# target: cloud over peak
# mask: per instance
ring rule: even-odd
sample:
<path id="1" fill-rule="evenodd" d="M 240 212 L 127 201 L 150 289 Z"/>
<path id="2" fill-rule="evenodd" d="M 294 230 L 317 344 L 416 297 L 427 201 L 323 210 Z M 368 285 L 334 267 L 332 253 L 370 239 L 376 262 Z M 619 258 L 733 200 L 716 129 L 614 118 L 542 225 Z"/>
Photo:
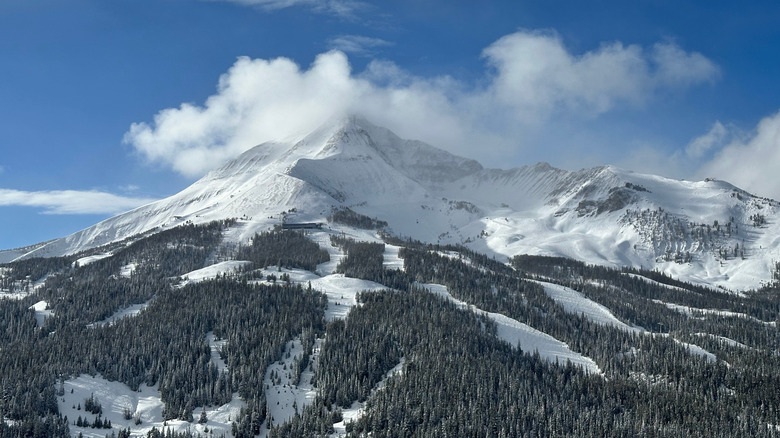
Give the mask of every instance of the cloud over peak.
<path id="1" fill-rule="evenodd" d="M 737 138 L 718 151 L 711 161 L 707 162 L 699 171 L 700 177 L 713 177 L 726 180 L 754 194 L 780 199 L 780 181 L 777 177 L 777 171 L 780 161 L 780 112 L 761 120 L 753 133 L 746 138 Z"/>
<path id="2" fill-rule="evenodd" d="M 151 162 L 162 163 L 187 176 L 194 177 L 264 141 L 290 139 L 307 133 L 335 115 L 357 113 L 408 138 L 418 139 L 466 156 L 479 143 L 482 156 L 499 156 L 525 147 L 521 140 L 529 130 L 542 129 L 550 118 L 588 119 L 623 106 L 640 106 L 652 99 L 657 90 L 673 87 L 678 89 L 716 80 L 719 68 L 701 54 L 686 52 L 674 44 L 660 43 L 648 49 L 618 42 L 606 43 L 594 50 L 579 54 L 572 54 L 554 32 L 520 31 L 501 38 L 483 51 L 487 66 L 479 85 L 464 83 L 447 76 L 426 78 L 410 74 L 390 61 L 371 61 L 365 71 L 354 73 L 344 51 L 356 52 L 383 45 L 382 40 L 347 35 L 332 46 L 343 49 L 319 54 L 308 69 L 303 69 L 290 59 L 280 58 L 270 60 L 241 58 L 219 79 L 217 91 L 201 105 L 184 104 L 159 111 L 151 122 L 133 123 L 124 139 Z"/>

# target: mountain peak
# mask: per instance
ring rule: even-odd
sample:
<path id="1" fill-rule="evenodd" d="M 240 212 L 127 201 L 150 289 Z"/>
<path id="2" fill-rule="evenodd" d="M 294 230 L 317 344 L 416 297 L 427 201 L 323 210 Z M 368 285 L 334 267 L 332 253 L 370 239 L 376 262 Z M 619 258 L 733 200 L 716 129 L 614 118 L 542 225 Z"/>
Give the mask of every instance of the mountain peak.
<path id="1" fill-rule="evenodd" d="M 333 208 L 348 206 L 360 214 L 385 220 L 393 233 L 429 242 L 462 243 L 489 254 L 508 257 L 522 253 L 564 256 L 598 264 L 654 267 L 692 279 L 702 271 L 719 278 L 701 281 L 724 286 L 753 286 L 766 277 L 780 254 L 780 222 L 775 220 L 780 204 L 755 198 L 723 181 L 688 182 L 632 172 L 609 165 L 570 171 L 543 163 L 506 170 L 483 168 L 478 162 L 458 156 L 416 140 L 408 140 L 355 114 L 332 119 L 308 134 L 293 140 L 261 143 L 175 195 L 115 217 L 69 236 L 23 251 L 5 251 L 0 256 L 13 258 L 70 254 L 137 235 L 189 223 L 202 223 L 230 218 L 241 218 L 230 242 L 244 242 L 255 233 L 278 225 L 280 212 L 295 211 L 296 220 L 322 222 Z M 736 261 L 733 255 L 736 243 L 742 251 Z M 688 264 L 678 265 L 679 253 Z"/>

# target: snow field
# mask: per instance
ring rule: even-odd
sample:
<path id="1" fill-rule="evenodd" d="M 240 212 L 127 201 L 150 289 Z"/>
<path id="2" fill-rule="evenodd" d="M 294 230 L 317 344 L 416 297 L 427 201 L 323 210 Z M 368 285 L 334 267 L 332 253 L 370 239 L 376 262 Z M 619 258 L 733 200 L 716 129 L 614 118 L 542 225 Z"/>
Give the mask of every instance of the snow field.
<path id="1" fill-rule="evenodd" d="M 101 321 L 93 323 L 88 326 L 90 327 L 109 325 L 123 318 L 128 317 L 133 317 L 137 315 L 147 307 L 151 302 L 151 300 L 140 304 L 135 304 L 119 310 L 109 317 Z"/>
<path id="2" fill-rule="evenodd" d="M 324 231 L 315 231 L 307 235 L 308 238 L 318 244 L 320 248 L 324 249 L 329 253 L 330 260 L 317 266 L 317 272 L 323 275 L 327 275 L 336 273 L 336 268 L 345 254 L 339 247 L 332 245 L 330 238 L 331 233 Z"/>
<path id="3" fill-rule="evenodd" d="M 42 327 L 44 323 L 46 318 L 54 315 L 54 312 L 51 310 L 47 310 L 48 304 L 47 302 L 42 300 L 29 307 L 34 310 L 36 322 L 38 327 Z"/>
<path id="4" fill-rule="evenodd" d="M 401 247 L 385 243 L 374 231 L 354 229 L 342 226 L 337 224 L 333 224 L 330 231 L 319 231 L 308 234 L 308 238 L 316 243 L 322 248 L 326 249 L 330 255 L 331 261 L 318 265 L 317 271 L 323 275 L 335 273 L 337 265 L 345 255 L 341 249 L 331 244 L 330 239 L 330 234 L 338 234 L 356 241 L 362 242 L 383 243 L 385 246 L 383 265 L 384 269 L 404 269 L 404 260 L 398 256 Z"/>
<path id="5" fill-rule="evenodd" d="M 221 356 L 221 350 L 227 341 L 224 339 L 216 340 L 213 332 L 209 332 L 206 337 L 208 343 L 211 351 L 211 361 L 216 367 L 219 372 L 225 372 L 228 368 L 227 364 L 224 361 Z"/>
<path id="6" fill-rule="evenodd" d="M 188 273 L 181 276 L 183 280 L 180 284 L 180 288 L 188 284 L 200 282 L 215 278 L 220 275 L 229 274 L 239 270 L 244 266 L 249 264 L 252 262 L 244 261 L 231 260 L 214 264 Z"/>
<path id="7" fill-rule="evenodd" d="M 375 291 L 387 289 L 386 286 L 370 281 L 346 277 L 342 274 L 332 274 L 315 280 L 311 282 L 313 289 L 318 290 L 326 294 L 328 299 L 328 307 L 326 311 L 326 320 L 330 321 L 336 319 L 345 319 L 350 309 L 357 304 L 357 295 L 363 291 Z"/>
<path id="8" fill-rule="evenodd" d="M 7 289 L 0 289 L 0 299 L 20 300 L 39 290 L 45 283 L 49 276 L 49 273 L 47 275 L 31 284 L 26 280 L 22 281 L 16 280 L 13 285 L 14 293 Z M 0 268 L 0 279 L 10 270 L 5 268 Z"/>
<path id="9" fill-rule="evenodd" d="M 295 363 L 304 355 L 301 339 L 297 338 L 295 340 L 288 342 L 281 358 L 266 369 L 264 383 L 266 394 L 266 401 L 270 417 L 265 420 L 260 429 L 260 437 L 266 437 L 270 428 L 269 421 L 274 425 L 279 425 L 292 419 L 296 413 L 302 412 L 304 407 L 312 403 L 317 394 L 316 388 L 311 383 L 322 343 L 321 339 L 316 340 L 310 355 L 310 362 L 307 368 L 302 372 L 298 381 L 293 381 Z"/>
<path id="10" fill-rule="evenodd" d="M 404 260 L 399 257 L 399 253 L 400 247 L 395 245 L 385 244 L 383 267 L 386 269 L 393 270 L 398 269 L 404 271 Z"/>
<path id="11" fill-rule="evenodd" d="M 81 267 L 112 256 L 112 253 L 105 253 L 79 258 L 73 263 L 73 267 Z"/>
<path id="12" fill-rule="evenodd" d="M 82 375 L 76 378 L 65 381 L 63 387 L 65 394 L 57 397 L 58 406 L 62 415 L 69 419 L 71 435 L 78 436 L 81 432 L 85 437 L 102 438 L 113 432 L 116 433 L 125 428 L 130 428 L 132 436 L 143 436 L 154 427 L 161 431 L 168 430 L 179 432 L 189 431 L 206 435 L 206 428 L 217 436 L 223 434 L 230 436 L 231 424 L 238 416 L 244 404 L 235 394 L 232 402 L 221 406 L 205 408 L 208 420 L 205 424 L 190 423 L 179 420 L 164 421 L 162 415 L 163 403 L 156 388 L 143 385 L 136 392 L 120 382 L 108 381 L 99 376 Z M 87 427 L 78 427 L 74 424 L 79 416 L 92 423 L 97 416 L 84 411 L 84 401 L 91 396 L 95 397 L 102 407 L 101 419 L 110 421 L 113 429 L 95 429 Z M 141 419 L 141 424 L 136 425 L 134 418 L 127 420 L 123 417 L 125 410 Z M 198 406 L 193 412 L 193 416 L 198 420 L 203 408 Z"/>
<path id="13" fill-rule="evenodd" d="M 306 289 L 310 284 L 313 289 L 324 293 L 328 299 L 328 306 L 325 313 L 327 321 L 345 318 L 350 309 L 357 304 L 357 295 L 363 291 L 372 291 L 388 289 L 387 287 L 371 281 L 347 277 L 342 274 L 331 274 L 321 277 L 307 270 L 282 268 L 272 266 L 265 269 L 258 270 L 262 275 L 264 279 L 259 281 L 265 284 L 272 284 L 272 282 L 266 279 L 268 275 L 276 276 L 276 282 L 280 282 L 280 276 L 284 274 L 289 275 L 291 284 L 299 284 Z"/>
<path id="14" fill-rule="evenodd" d="M 124 278 L 130 278 L 132 274 L 136 269 L 137 267 L 137 263 L 130 263 L 126 265 L 125 265 L 120 268 L 120 272 L 119 275 Z"/>

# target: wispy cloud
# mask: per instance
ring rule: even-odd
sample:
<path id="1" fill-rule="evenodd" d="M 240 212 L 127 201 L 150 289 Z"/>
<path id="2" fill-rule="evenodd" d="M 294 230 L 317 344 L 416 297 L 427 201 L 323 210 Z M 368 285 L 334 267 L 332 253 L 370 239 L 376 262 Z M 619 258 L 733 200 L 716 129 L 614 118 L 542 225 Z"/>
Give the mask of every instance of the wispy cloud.
<path id="1" fill-rule="evenodd" d="M 130 184 L 119 187 L 119 188 L 122 192 L 129 193 L 138 191 L 140 188 L 139 186 L 131 184 Z"/>
<path id="2" fill-rule="evenodd" d="M 116 214 L 155 201 L 155 199 L 126 197 L 104 192 L 96 191 L 57 190 L 51 191 L 23 191 L 8 189 L 0 189 L 0 206 L 18 206 L 42 208 L 44 214 Z"/>
<path id="3" fill-rule="evenodd" d="M 372 61 L 363 72 L 354 73 L 343 49 L 320 54 L 308 69 L 304 69 L 288 58 L 266 60 L 241 57 L 219 80 L 217 90 L 203 105 L 185 104 L 159 111 L 152 122 L 133 123 L 124 140 L 150 161 L 169 165 L 182 174 L 194 177 L 258 144 L 307 133 L 334 116 L 346 113 L 357 113 L 408 138 L 419 139 L 462 155 L 478 156 L 487 164 L 505 154 L 520 154 L 539 143 L 532 143 L 533 136 L 571 121 L 586 122 L 610 111 L 641 107 L 656 98 L 662 90 L 680 91 L 684 88 L 717 80 L 720 68 L 701 54 L 686 51 L 671 43 L 660 43 L 648 48 L 611 41 L 585 53 L 571 53 L 556 32 L 520 31 L 501 38 L 483 51 L 486 68 L 476 84 L 465 83 L 447 76 L 423 77 L 412 75 L 390 61 Z"/>
<path id="4" fill-rule="evenodd" d="M 354 54 L 360 56 L 372 56 L 376 54 L 377 49 L 394 45 L 394 43 L 381 39 L 358 35 L 341 35 L 328 40 L 328 44 L 331 49 Z"/>
<path id="5" fill-rule="evenodd" d="M 306 7 L 315 12 L 327 14 L 346 19 L 352 19 L 356 18 L 358 12 L 367 8 L 368 4 L 362 1 L 354 0 L 201 0 L 204 1 L 218 1 L 234 3 L 241 5 L 256 7 L 266 11 L 271 11 L 293 7 Z"/>
<path id="6" fill-rule="evenodd" d="M 761 120 L 754 131 L 744 138 L 738 138 L 733 140 L 727 145 L 718 150 L 714 157 L 702 166 L 699 172 L 699 177 L 712 177 L 725 180 L 757 195 L 780 199 L 780 179 L 777 175 L 780 164 L 780 112 Z"/>
<path id="7" fill-rule="evenodd" d="M 691 141 L 686 147 L 685 152 L 690 158 L 700 158 L 712 150 L 718 150 L 722 148 L 729 137 L 729 133 L 725 126 L 720 122 L 716 121 L 711 129 L 707 133 L 700 136 Z"/>

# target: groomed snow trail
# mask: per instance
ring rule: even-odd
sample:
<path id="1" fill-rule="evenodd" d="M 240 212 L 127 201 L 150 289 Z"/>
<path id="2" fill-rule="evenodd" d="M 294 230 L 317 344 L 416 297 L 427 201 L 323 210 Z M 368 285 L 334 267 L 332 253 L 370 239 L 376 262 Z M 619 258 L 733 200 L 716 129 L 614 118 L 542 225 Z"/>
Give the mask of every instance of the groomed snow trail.
<path id="1" fill-rule="evenodd" d="M 525 352 L 532 353 L 536 350 L 542 358 L 548 361 L 564 364 L 568 361 L 589 373 L 602 374 L 601 370 L 593 360 L 579 353 L 572 351 L 567 344 L 547 334 L 518 321 L 501 314 L 485 311 L 452 297 L 445 286 L 436 284 L 419 284 L 426 289 L 435 294 L 443 297 L 462 307 L 487 316 L 497 324 L 497 333 L 498 337 L 513 346 L 518 346 Z"/>

